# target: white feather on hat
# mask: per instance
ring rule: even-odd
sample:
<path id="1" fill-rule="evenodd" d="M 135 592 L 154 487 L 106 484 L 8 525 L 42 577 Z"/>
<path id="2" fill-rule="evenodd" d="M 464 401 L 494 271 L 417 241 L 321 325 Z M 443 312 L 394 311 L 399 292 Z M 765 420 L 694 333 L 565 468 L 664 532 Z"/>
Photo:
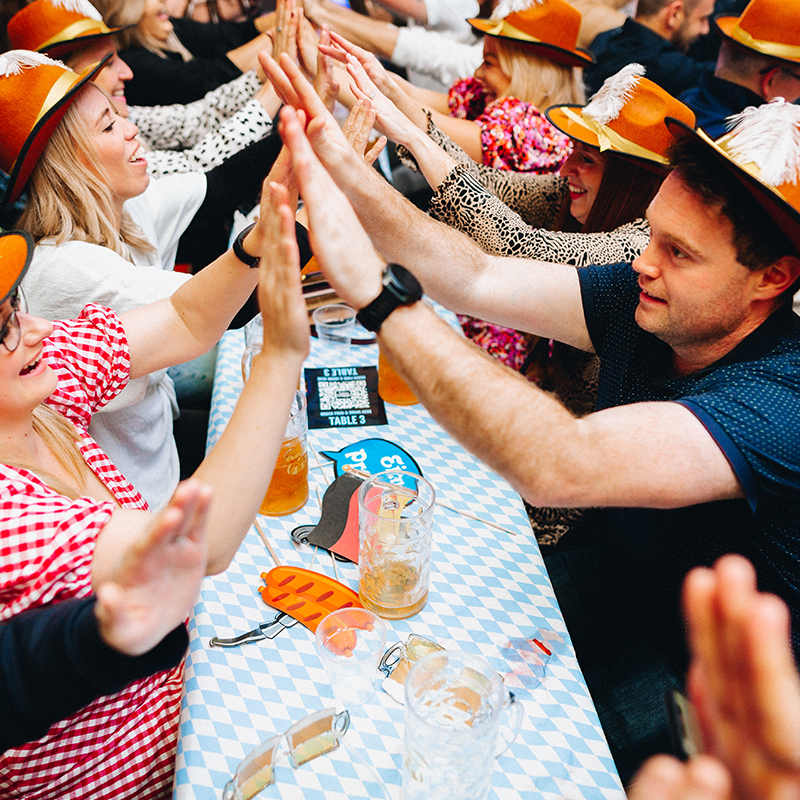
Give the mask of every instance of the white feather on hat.
<path id="1" fill-rule="evenodd" d="M 510 14 L 524 11 L 533 6 L 542 4 L 545 0 L 500 0 L 491 15 L 491 20 L 501 20 Z"/>
<path id="2" fill-rule="evenodd" d="M 760 170 L 760 179 L 769 186 L 778 187 L 788 183 L 800 183 L 800 107 L 787 102 L 781 97 L 757 107 L 749 107 L 740 113 L 727 118 L 729 133 L 725 135 L 725 149 L 740 164 L 755 164 Z"/>
<path id="3" fill-rule="evenodd" d="M 94 19 L 98 21 L 102 21 L 102 17 L 96 8 L 87 0 L 48 0 L 54 8 L 62 8 L 66 11 L 73 12 Z"/>
<path id="4" fill-rule="evenodd" d="M 42 54 L 26 50 L 11 50 L 0 55 L 0 77 L 7 77 L 20 74 L 24 69 L 29 67 L 33 68 L 45 65 L 59 66 L 66 69 L 65 65 L 61 62 L 50 58 Z"/>
<path id="5" fill-rule="evenodd" d="M 602 86 L 587 105 L 583 109 L 580 115 L 588 117 L 601 125 L 606 125 L 613 120 L 618 118 L 623 108 L 631 98 L 634 90 L 640 79 L 645 73 L 645 67 L 637 63 L 631 63 L 624 67 L 615 74 L 606 79 Z"/>

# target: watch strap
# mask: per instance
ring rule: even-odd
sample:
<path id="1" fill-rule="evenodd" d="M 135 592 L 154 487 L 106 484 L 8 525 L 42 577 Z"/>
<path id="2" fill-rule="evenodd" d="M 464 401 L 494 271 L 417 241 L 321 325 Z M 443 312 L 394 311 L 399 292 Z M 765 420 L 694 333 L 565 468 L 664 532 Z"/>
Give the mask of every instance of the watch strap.
<path id="1" fill-rule="evenodd" d="M 246 237 L 255 226 L 256 223 L 251 223 L 240 232 L 234 240 L 232 249 L 236 257 L 243 263 L 247 265 L 252 269 L 258 268 L 260 261 L 260 257 L 250 255 L 244 248 L 243 242 Z"/>
<path id="2" fill-rule="evenodd" d="M 377 333 L 390 313 L 400 306 L 413 304 L 421 299 L 423 295 L 422 288 L 415 276 L 403 266 L 391 263 L 384 269 L 382 277 L 383 288 L 380 294 L 371 302 L 357 313 L 357 318 L 361 325 L 367 329 Z"/>

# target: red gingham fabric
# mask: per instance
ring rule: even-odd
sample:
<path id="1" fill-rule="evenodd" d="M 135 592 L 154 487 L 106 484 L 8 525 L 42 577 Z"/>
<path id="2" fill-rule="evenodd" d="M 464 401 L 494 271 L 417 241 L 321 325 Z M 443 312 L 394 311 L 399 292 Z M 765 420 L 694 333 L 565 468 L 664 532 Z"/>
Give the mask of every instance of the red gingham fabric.
<path id="1" fill-rule="evenodd" d="M 0 755 L 0 798 L 35 800 L 76 798 L 153 800 L 170 796 L 182 682 L 182 664 L 173 669 L 135 682 L 117 694 L 102 697 L 69 718 L 54 724 L 43 738 Z M 53 491 L 31 472 L 0 465 L 0 619 L 5 619 L 27 608 L 91 594 L 91 561 L 97 536 L 116 506 L 86 497 L 72 501 Z M 89 304 L 76 321 L 59 322 L 45 344 L 44 358 L 59 375 L 58 389 L 47 401 L 77 426 L 82 438 L 80 449 L 88 464 L 124 508 L 148 509 L 145 501 L 86 432 L 92 414 L 115 396 L 128 382 L 129 354 L 126 336 L 119 317 L 112 311 Z"/>

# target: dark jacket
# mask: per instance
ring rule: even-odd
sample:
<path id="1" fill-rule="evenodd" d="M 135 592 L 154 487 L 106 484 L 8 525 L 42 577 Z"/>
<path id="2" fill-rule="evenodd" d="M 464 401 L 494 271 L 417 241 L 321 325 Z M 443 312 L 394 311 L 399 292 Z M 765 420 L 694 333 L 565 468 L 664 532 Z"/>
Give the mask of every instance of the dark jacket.
<path id="1" fill-rule="evenodd" d="M 711 73 L 707 73 L 702 76 L 699 86 L 690 89 L 681 95 L 679 99 L 692 109 L 696 116 L 696 123 L 711 139 L 717 139 L 726 132 L 725 119 L 731 115 L 737 114 L 750 106 L 758 106 L 766 102 L 761 96 L 747 88 L 717 77 Z"/>
<path id="2" fill-rule="evenodd" d="M 146 106 L 192 102 L 201 98 L 208 92 L 241 75 L 241 71 L 225 54 L 253 39 L 259 32 L 252 22 L 197 23 L 192 20 L 172 19 L 175 33 L 194 58 L 186 63 L 177 53 L 167 53 L 165 58 L 144 48 L 132 48 L 121 51 L 119 55 L 132 69 L 134 76 L 126 85 L 126 98 L 129 104 Z"/>
<path id="3" fill-rule="evenodd" d="M 704 71 L 714 71 L 714 62 L 698 62 L 684 54 L 668 41 L 638 22 L 628 18 L 622 27 L 600 33 L 593 41 L 589 48 L 596 58 L 596 63 L 584 69 L 584 78 L 588 97 L 596 93 L 606 79 L 630 63 L 641 63 L 646 69 L 645 76 L 676 97 L 698 83 Z"/>

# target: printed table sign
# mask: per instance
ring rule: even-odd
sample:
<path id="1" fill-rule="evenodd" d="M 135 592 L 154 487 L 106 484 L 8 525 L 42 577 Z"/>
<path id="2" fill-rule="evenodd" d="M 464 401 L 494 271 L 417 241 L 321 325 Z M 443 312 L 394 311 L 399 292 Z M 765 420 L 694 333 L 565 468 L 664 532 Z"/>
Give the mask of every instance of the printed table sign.
<path id="1" fill-rule="evenodd" d="M 376 366 L 305 368 L 308 409 L 308 428 L 355 427 L 387 424 L 386 410 L 383 401 L 378 394 L 377 385 L 378 381 L 377 370 Z"/>

